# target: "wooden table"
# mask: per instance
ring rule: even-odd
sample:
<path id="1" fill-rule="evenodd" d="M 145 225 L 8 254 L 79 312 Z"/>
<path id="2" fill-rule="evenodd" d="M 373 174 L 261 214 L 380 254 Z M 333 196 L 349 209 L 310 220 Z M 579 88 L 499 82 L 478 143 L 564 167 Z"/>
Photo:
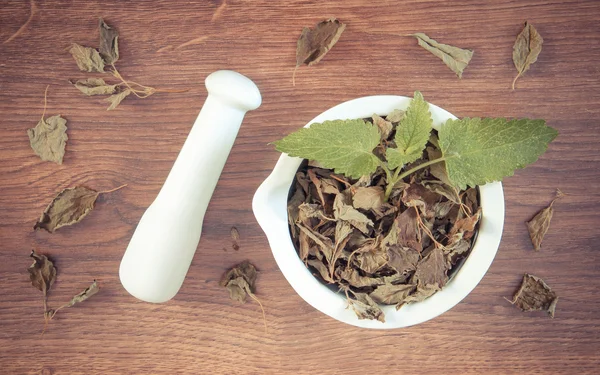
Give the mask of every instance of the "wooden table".
<path id="1" fill-rule="evenodd" d="M 600 125 L 600 3 L 596 1 L 348 1 L 336 3 L 319 1 L 206 1 L 35 1 L 36 11 L 22 33 L 0 47 L 0 374 L 442 374 L 456 373 L 583 374 L 600 372 L 600 189 Z M 505 180 L 506 218 L 503 240 L 495 260 L 482 282 L 464 301 L 440 317 L 412 328 L 383 331 L 358 329 L 330 319 L 304 302 L 283 278 L 251 210 L 252 195 L 280 156 L 269 143 L 296 129 L 327 108 L 348 99 L 373 94 L 409 95 L 418 88 L 428 100 L 459 116 L 499 116 L 544 118 L 561 133 L 537 163 Z M 142 213 L 155 197 L 167 175 L 206 96 L 204 77 L 217 69 L 234 69 L 254 80 L 261 89 L 264 105 L 247 115 L 206 214 L 202 240 L 182 289 L 172 301 L 158 305 L 140 302 L 126 293 L 117 278 L 120 259 Z M 67 80 L 85 78 L 65 49 L 73 42 L 97 46 L 97 18 L 101 16 L 121 31 L 119 71 L 131 80 L 161 88 L 190 89 L 184 93 L 156 94 L 146 99 L 127 98 L 117 110 L 108 113 L 102 98 L 82 96 Z M 81 184 L 104 191 L 126 183 L 128 187 L 100 198 L 94 211 L 83 222 L 52 234 L 31 230 L 35 220 L 55 194 L 63 188 Z M 97 278 L 101 292 L 79 306 L 60 312 L 43 335 L 41 293 L 30 285 L 27 270 L 31 248 L 54 258 L 59 277 L 48 298 L 52 306 L 65 302 Z M 300 68 L 292 87 L 296 41 L 302 28 L 334 15 L 349 25 L 338 43 L 317 66 Z M 39 161 L 30 148 L 26 132 L 41 117 L 45 85 L 49 85 L 47 115 L 61 114 L 68 119 L 68 142 L 64 165 Z M 525 271 L 543 277 L 560 295 L 555 320 L 542 313 L 523 313 L 502 298 L 512 296 Z M 224 270 L 247 258 L 260 268 L 257 293 L 266 308 L 267 334 L 258 305 L 234 303 L 217 283 Z M 533 22 L 545 40 L 539 60 L 512 91 L 512 45 L 525 20 Z M 474 58 L 460 81 L 447 67 L 404 34 L 423 31 L 442 42 L 475 49 Z M 557 187 L 569 195 L 556 203 L 554 220 L 540 252 L 533 252 L 524 223 L 551 199 Z M 11 0 L 0 5 L 0 40 L 7 40 L 30 16 L 30 2 Z M 230 227 L 239 228 L 241 250 L 231 250 Z"/>

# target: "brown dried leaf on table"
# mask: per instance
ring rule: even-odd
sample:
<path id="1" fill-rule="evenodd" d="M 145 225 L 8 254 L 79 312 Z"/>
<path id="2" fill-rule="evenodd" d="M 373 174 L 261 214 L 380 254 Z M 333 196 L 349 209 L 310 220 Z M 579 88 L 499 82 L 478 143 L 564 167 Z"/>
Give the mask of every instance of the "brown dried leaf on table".
<path id="1" fill-rule="evenodd" d="M 512 85 L 512 89 L 514 90 L 517 79 L 525 73 L 537 59 L 542 49 L 543 39 L 534 27 L 526 21 L 523 29 L 517 37 L 513 47 L 513 61 L 518 73 L 514 79 Z"/>
<path id="2" fill-rule="evenodd" d="M 244 303 L 246 302 L 247 295 L 253 296 L 255 292 L 255 284 L 258 273 L 255 266 L 246 260 L 225 272 L 220 281 L 220 285 L 228 290 L 231 299 Z"/>
<path id="3" fill-rule="evenodd" d="M 46 119 L 42 118 L 34 128 L 31 128 L 27 131 L 31 146 L 34 151 L 42 160 L 54 162 L 58 164 L 62 164 L 65 151 L 66 144 L 68 137 L 66 133 L 67 129 L 66 125 L 67 121 L 59 115 L 55 115 Z"/>
<path id="4" fill-rule="evenodd" d="M 46 311 L 46 305 L 47 293 L 55 281 L 57 271 L 53 264 L 53 262 L 44 255 L 37 255 L 34 250 L 32 250 L 30 256 L 34 261 L 28 269 L 32 285 L 43 293 L 44 305 Z"/>
<path id="5" fill-rule="evenodd" d="M 533 246 L 536 251 L 540 250 L 543 239 L 549 228 L 551 220 L 553 216 L 553 205 L 556 200 L 564 196 L 564 193 L 557 188 L 556 196 L 547 207 L 539 211 L 531 220 L 526 223 Z"/>
<path id="6" fill-rule="evenodd" d="M 295 75 L 297 68 L 303 64 L 310 66 L 319 62 L 336 43 L 345 29 L 346 25 L 333 18 L 321 22 L 311 29 L 307 27 L 303 28 L 301 35 L 298 40 L 297 44 L 296 59 L 296 67 L 294 70 L 293 83 L 295 86 Z"/>
<path id="7" fill-rule="evenodd" d="M 118 44 L 118 40 L 119 34 L 117 30 L 108 26 L 101 17 L 99 20 L 99 32 L 100 36 L 99 53 L 106 65 L 110 65 L 114 64 L 119 58 Z"/>
<path id="8" fill-rule="evenodd" d="M 525 274 L 521 285 L 519 289 L 515 294 L 512 301 L 508 301 L 525 311 L 546 311 L 554 319 L 555 310 L 558 299 L 558 297 L 554 291 L 540 278 L 529 274 Z"/>
<path id="9" fill-rule="evenodd" d="M 258 272 L 255 266 L 246 260 L 227 271 L 223 275 L 220 281 L 220 286 L 225 287 L 228 291 L 231 299 L 242 303 L 246 303 L 246 297 L 249 296 L 258 303 L 261 309 L 262 313 L 265 330 L 267 329 L 265 311 L 261 301 L 255 296 L 255 285 Z"/>
<path id="10" fill-rule="evenodd" d="M 360 187 L 356 189 L 354 194 L 352 197 L 352 203 L 355 208 L 360 209 L 369 210 L 376 209 L 380 208 L 384 201 L 384 191 L 382 187 L 376 186 L 372 186 L 370 187 Z"/>
<path id="11" fill-rule="evenodd" d="M 78 186 L 73 188 L 67 188 L 60 192 L 51 202 L 44 211 L 39 219 L 34 226 L 34 229 L 42 228 L 51 233 L 64 226 L 72 225 L 79 222 L 91 212 L 94 207 L 95 202 L 99 194 L 113 192 L 125 186 L 125 184 L 115 189 L 99 192 L 82 186 Z"/>
<path id="12" fill-rule="evenodd" d="M 78 303 L 84 302 L 89 298 L 94 295 L 99 291 L 99 287 L 95 279 L 90 286 L 80 293 L 74 296 L 67 304 L 63 305 L 56 309 L 50 309 L 45 312 L 45 316 L 48 320 L 53 319 L 57 312 L 64 308 L 68 308 L 73 306 Z"/>
<path id="13" fill-rule="evenodd" d="M 71 82 L 75 87 L 83 93 L 89 96 L 98 95 L 109 95 L 114 94 L 117 90 L 118 84 L 110 85 L 106 83 L 103 79 L 99 78 L 90 78 L 86 79 L 78 80 L 75 82 Z"/>
<path id="14" fill-rule="evenodd" d="M 349 200 L 344 193 L 339 193 L 341 194 L 336 195 L 333 206 L 334 210 L 334 216 L 335 220 L 341 220 L 348 221 L 352 225 L 363 233 L 368 234 L 369 230 L 369 226 L 373 227 L 373 222 L 365 215 L 357 210 L 345 201 Z"/>
<path id="15" fill-rule="evenodd" d="M 404 117 L 405 113 L 405 111 L 398 109 L 396 109 L 391 112 L 391 113 L 387 115 L 385 119 L 390 122 L 392 123 L 396 123 L 401 121 Z"/>
<path id="16" fill-rule="evenodd" d="M 468 65 L 473 55 L 473 50 L 463 49 L 440 43 L 430 38 L 425 33 L 417 33 L 412 35 L 417 39 L 419 45 L 439 58 L 454 72 L 456 73 L 459 78 L 462 78 L 462 74 L 464 70 Z"/>
<path id="17" fill-rule="evenodd" d="M 111 103 L 107 109 L 107 111 L 114 110 L 126 97 L 132 93 L 131 89 L 126 89 L 118 93 L 112 95 L 106 99 L 105 100 L 110 103 Z"/>
<path id="18" fill-rule="evenodd" d="M 389 138 L 391 131 L 392 133 L 393 127 L 392 122 L 381 117 L 376 114 L 375 113 L 372 117 L 373 124 L 377 126 L 381 135 L 381 140 L 385 140 Z"/>
<path id="19" fill-rule="evenodd" d="M 75 43 L 74 42 L 69 50 L 76 62 L 80 70 L 86 72 L 104 72 L 105 65 L 103 60 L 101 56 L 97 50 L 89 47 L 85 47 Z"/>

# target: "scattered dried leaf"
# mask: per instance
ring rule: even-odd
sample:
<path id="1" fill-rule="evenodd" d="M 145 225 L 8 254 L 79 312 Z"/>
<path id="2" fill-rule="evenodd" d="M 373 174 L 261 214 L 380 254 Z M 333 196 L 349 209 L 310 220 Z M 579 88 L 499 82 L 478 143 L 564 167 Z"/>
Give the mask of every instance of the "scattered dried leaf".
<path id="1" fill-rule="evenodd" d="M 69 50 L 76 62 L 80 70 L 86 72 L 104 72 L 104 68 L 105 64 L 101 56 L 97 50 L 89 47 L 85 47 L 75 43 L 74 42 Z"/>
<path id="2" fill-rule="evenodd" d="M 441 59 L 452 71 L 456 73 L 459 78 L 462 78 L 462 74 L 464 70 L 468 65 L 473 55 L 473 51 L 471 50 L 463 49 L 440 43 L 430 38 L 425 33 L 417 33 L 412 35 L 417 39 L 419 45 Z"/>
<path id="3" fill-rule="evenodd" d="M 514 90 L 517 79 L 525 73 L 537 59 L 542 49 L 543 39 L 534 27 L 526 21 L 523 29 L 517 37 L 513 49 L 513 61 L 518 73 L 512 83 L 512 89 Z"/>
<path id="4" fill-rule="evenodd" d="M 44 108 L 42 116 L 36 127 L 28 129 L 27 131 L 31 147 L 40 158 L 45 161 L 51 161 L 62 165 L 66 144 L 68 137 L 66 133 L 67 129 L 66 122 L 68 121 L 59 115 L 52 116 L 46 119 L 44 118 L 46 109 L 48 85 L 44 95 Z"/>
<path id="5" fill-rule="evenodd" d="M 551 289 L 541 278 L 525 273 L 521 286 L 515 294 L 512 301 L 508 301 L 525 311 L 546 311 L 554 319 L 556 305 L 559 297 Z"/>
<path id="6" fill-rule="evenodd" d="M 99 78 L 90 78 L 86 79 L 78 80 L 73 83 L 75 87 L 83 93 L 89 96 L 100 95 L 110 95 L 115 93 L 119 85 L 118 84 L 110 85 L 106 83 L 103 79 Z"/>
<path id="7" fill-rule="evenodd" d="M 100 36 L 99 47 L 99 53 L 103 60 L 106 65 L 113 65 L 119 59 L 118 40 L 119 34 L 117 30 L 108 26 L 102 18 L 99 18 L 99 32 Z"/>
<path id="8" fill-rule="evenodd" d="M 538 212 L 531 220 L 526 223 L 533 246 L 536 251 L 540 250 L 543 239 L 549 228 L 551 220 L 553 216 L 553 205 L 556 200 L 566 195 L 561 191 L 557 189 L 555 198 L 551 202 L 548 206 Z"/>
<path id="9" fill-rule="evenodd" d="M 105 100 L 110 103 L 111 103 L 107 109 L 108 111 L 110 110 L 114 110 L 126 97 L 132 93 L 131 89 L 126 89 L 116 94 L 112 95 Z"/>
<path id="10" fill-rule="evenodd" d="M 310 66 L 319 62 L 336 43 L 345 29 L 346 25 L 334 18 L 320 22 L 312 29 L 306 27 L 303 29 L 300 37 L 297 42 L 296 61 L 296 66 L 293 75 L 293 83 L 295 86 L 295 75 L 297 68 L 304 64 Z"/>
<path id="11" fill-rule="evenodd" d="M 94 206 L 96 200 L 100 194 L 112 192 L 127 186 L 123 185 L 119 187 L 108 191 L 103 191 L 99 192 L 82 186 L 78 186 L 73 188 L 67 188 L 60 192 L 51 202 L 44 211 L 39 220 L 35 223 L 34 229 L 42 228 L 51 233 L 60 228 L 65 226 L 69 226 L 79 222 L 91 212 Z"/>

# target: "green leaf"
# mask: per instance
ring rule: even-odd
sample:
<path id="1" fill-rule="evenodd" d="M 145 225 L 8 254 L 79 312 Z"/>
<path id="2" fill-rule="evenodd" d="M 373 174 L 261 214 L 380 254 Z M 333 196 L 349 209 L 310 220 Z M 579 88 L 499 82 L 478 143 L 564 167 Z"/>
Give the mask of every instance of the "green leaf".
<path id="1" fill-rule="evenodd" d="M 318 161 L 324 168 L 335 169 L 335 173 L 341 173 L 349 177 L 356 178 L 374 172 L 379 164 L 379 159 L 371 152 L 380 143 L 380 135 L 377 127 L 360 119 L 352 120 L 337 120 L 311 124 L 310 128 L 303 128 L 273 143 L 277 150 L 293 156 Z"/>
<path id="2" fill-rule="evenodd" d="M 421 157 L 423 151 L 430 136 L 432 125 L 432 120 L 429 105 L 424 99 L 421 93 L 416 90 L 414 97 L 405 113 L 396 130 L 395 141 L 397 148 L 387 148 L 386 155 L 389 169 L 395 169 L 403 165 L 414 161 Z"/>
<path id="3" fill-rule="evenodd" d="M 515 169 L 523 168 L 527 165 L 536 161 L 546 150 L 548 145 L 558 134 L 556 130 L 546 125 L 545 120 L 537 119 L 524 119 L 510 120 L 502 118 L 465 118 L 457 120 L 448 120 L 438 133 L 440 148 L 447 168 L 448 176 L 455 186 L 464 189 L 468 186 L 473 187 L 494 181 L 499 181 L 504 177 L 513 175 Z"/>

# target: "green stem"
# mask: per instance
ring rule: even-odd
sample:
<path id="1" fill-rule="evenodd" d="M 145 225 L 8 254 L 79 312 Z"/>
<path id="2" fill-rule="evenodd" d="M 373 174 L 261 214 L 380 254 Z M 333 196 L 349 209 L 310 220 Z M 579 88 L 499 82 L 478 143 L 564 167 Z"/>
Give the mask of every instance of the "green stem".
<path id="1" fill-rule="evenodd" d="M 428 167 L 432 164 L 438 163 L 447 159 L 444 157 L 443 157 L 431 160 L 422 164 L 417 165 L 416 167 L 412 168 L 405 172 L 400 175 L 396 181 L 401 180 L 405 177 L 417 171 L 426 167 Z"/>
<path id="2" fill-rule="evenodd" d="M 436 163 L 441 162 L 446 160 L 445 157 L 439 157 L 441 158 L 434 159 L 421 164 L 401 174 L 400 175 L 401 168 L 400 167 L 396 169 L 392 177 L 390 172 L 388 173 L 387 184 L 385 194 L 385 201 L 387 201 L 392 192 L 393 188 L 397 182 L 401 180 L 407 176 L 419 170 L 429 166 Z"/>
<path id="3" fill-rule="evenodd" d="M 381 160 L 378 159 L 379 163 L 379 164 L 385 172 L 386 176 L 386 180 L 389 186 L 390 183 L 390 180 L 392 180 L 392 173 L 390 169 L 388 167 L 386 163 Z"/>

